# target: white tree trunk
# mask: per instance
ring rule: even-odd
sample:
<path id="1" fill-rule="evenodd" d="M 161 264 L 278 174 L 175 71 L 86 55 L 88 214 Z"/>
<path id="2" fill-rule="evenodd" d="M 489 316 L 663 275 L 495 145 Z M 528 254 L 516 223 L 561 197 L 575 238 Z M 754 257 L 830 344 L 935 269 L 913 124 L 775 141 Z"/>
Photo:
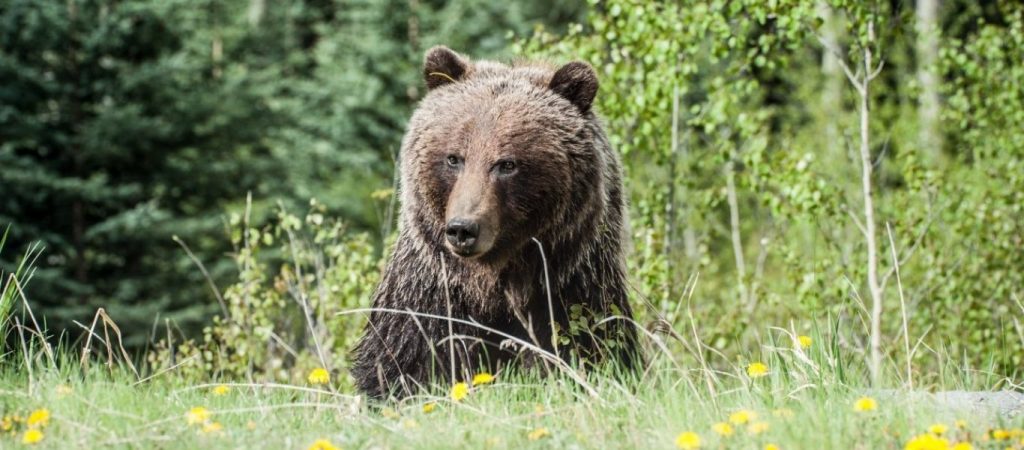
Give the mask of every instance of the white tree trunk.
<path id="1" fill-rule="evenodd" d="M 737 191 L 735 180 L 735 163 L 734 158 L 732 155 L 726 165 L 727 201 L 729 206 L 731 239 L 734 254 L 740 299 L 746 311 L 752 310 L 753 301 L 747 285 L 746 269 L 739 211 Z"/>
<path id="2" fill-rule="evenodd" d="M 264 15 L 266 7 L 266 0 L 250 0 L 249 7 L 247 13 L 247 19 L 250 25 L 255 28 L 258 27 Z"/>
<path id="3" fill-rule="evenodd" d="M 937 18 L 940 0 L 917 0 L 916 10 L 917 24 L 917 76 L 920 87 L 918 116 L 919 114 L 919 131 L 918 142 L 922 152 L 934 162 L 941 159 L 942 136 L 938 126 L 940 110 L 939 84 L 935 66 L 938 58 L 938 39 Z"/>
<path id="4" fill-rule="evenodd" d="M 868 41 L 863 50 L 863 76 L 859 92 L 860 98 L 860 152 L 862 167 L 862 184 L 864 208 L 864 230 L 867 254 L 868 287 L 872 302 L 870 330 L 870 353 L 869 368 L 873 387 L 877 385 L 880 377 L 881 361 L 881 320 L 883 309 L 883 295 L 878 276 L 877 232 L 872 190 L 873 166 L 870 149 L 870 85 L 876 70 L 873 62 L 871 46 L 874 42 L 874 22 L 869 22 L 868 27 Z"/>

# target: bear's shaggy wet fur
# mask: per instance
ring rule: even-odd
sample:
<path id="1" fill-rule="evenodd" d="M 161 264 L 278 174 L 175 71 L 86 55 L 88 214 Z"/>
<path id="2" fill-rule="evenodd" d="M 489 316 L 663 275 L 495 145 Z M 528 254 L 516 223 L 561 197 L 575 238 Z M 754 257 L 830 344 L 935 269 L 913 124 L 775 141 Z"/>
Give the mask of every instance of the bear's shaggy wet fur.
<path id="1" fill-rule="evenodd" d="M 614 359 L 629 367 L 637 362 L 636 335 L 627 298 L 624 253 L 627 226 L 620 163 L 591 107 L 598 85 L 596 73 L 587 63 L 573 62 L 556 69 L 531 62 L 509 65 L 486 61 L 473 61 L 444 47 L 434 47 L 425 56 L 424 75 L 429 91 L 410 120 L 399 158 L 401 208 L 398 239 L 374 296 L 374 309 L 354 353 L 352 373 L 360 390 L 373 397 L 409 395 L 432 382 L 463 381 L 482 368 L 492 371 L 515 360 L 527 366 L 539 366 L 552 355 L 588 364 Z M 552 315 L 558 331 L 558 349 L 553 344 Z M 543 348 L 549 355 L 541 356 L 523 342 Z"/>

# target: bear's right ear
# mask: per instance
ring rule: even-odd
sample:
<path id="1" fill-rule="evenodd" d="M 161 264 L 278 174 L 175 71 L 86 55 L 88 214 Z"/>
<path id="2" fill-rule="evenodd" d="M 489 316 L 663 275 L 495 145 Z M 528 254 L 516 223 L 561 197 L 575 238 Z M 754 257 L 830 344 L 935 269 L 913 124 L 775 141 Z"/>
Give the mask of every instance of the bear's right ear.
<path id="1" fill-rule="evenodd" d="M 435 46 L 428 50 L 425 55 L 423 70 L 424 78 L 429 91 L 441 86 L 459 81 L 466 75 L 470 68 L 470 64 L 468 60 L 445 46 Z"/>

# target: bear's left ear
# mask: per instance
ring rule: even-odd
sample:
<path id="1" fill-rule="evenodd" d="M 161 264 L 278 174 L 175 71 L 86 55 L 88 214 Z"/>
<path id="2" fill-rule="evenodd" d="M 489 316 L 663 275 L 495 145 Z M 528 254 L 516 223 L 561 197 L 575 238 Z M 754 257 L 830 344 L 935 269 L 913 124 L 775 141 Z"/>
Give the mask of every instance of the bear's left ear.
<path id="1" fill-rule="evenodd" d="M 591 66 L 585 62 L 575 61 L 563 66 L 556 71 L 549 84 L 549 88 L 575 105 L 582 113 L 586 113 L 590 110 L 598 88 L 597 74 Z"/>

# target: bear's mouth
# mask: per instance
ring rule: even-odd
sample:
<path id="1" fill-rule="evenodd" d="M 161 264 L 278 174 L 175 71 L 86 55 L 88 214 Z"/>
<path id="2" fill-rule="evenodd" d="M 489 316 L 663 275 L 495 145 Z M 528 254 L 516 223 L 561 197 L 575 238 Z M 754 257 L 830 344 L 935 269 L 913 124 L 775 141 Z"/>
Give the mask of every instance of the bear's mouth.
<path id="1" fill-rule="evenodd" d="M 483 255 L 484 252 L 477 251 L 473 249 L 467 249 L 453 248 L 449 244 L 449 250 L 454 254 L 459 257 L 467 259 L 474 259 L 478 258 Z"/>

